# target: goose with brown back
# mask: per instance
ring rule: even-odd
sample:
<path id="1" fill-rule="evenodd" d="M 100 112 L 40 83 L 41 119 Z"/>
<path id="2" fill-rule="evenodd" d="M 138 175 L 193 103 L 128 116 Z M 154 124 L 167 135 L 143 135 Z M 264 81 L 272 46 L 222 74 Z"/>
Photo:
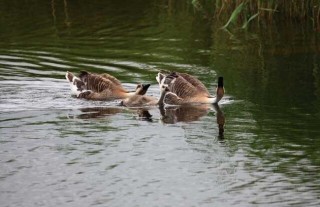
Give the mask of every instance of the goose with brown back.
<path id="1" fill-rule="evenodd" d="M 125 99 L 121 102 L 121 105 L 129 107 L 142 107 L 159 105 L 163 105 L 165 96 L 167 92 L 169 92 L 168 86 L 164 85 L 161 88 L 160 93 L 161 91 L 160 97 L 158 100 L 156 97 L 144 95 L 134 95 Z"/>
<path id="2" fill-rule="evenodd" d="M 221 100 L 224 95 L 223 77 L 218 77 L 218 85 L 216 91 L 216 95 L 214 96 L 211 95 L 205 86 L 200 80 L 195 77 L 185 73 L 173 72 L 167 75 L 159 72 L 156 78 L 158 82 L 160 87 L 163 85 L 167 85 L 168 88 L 171 93 L 167 93 L 165 100 L 166 104 L 179 105 L 185 104 L 200 103 L 217 103 Z"/>
<path id="3" fill-rule="evenodd" d="M 131 92 L 125 89 L 122 85 L 120 81 L 114 77 L 106 73 L 101 75 L 90 73 L 86 71 L 81 71 L 79 77 L 77 77 L 73 74 L 69 72 L 66 73 L 66 79 L 69 81 L 71 89 L 73 95 L 75 95 L 79 98 L 83 98 L 91 100 L 98 100 L 102 101 L 105 100 L 124 99 L 136 95 L 144 95 L 149 88 L 150 84 L 138 84 L 135 90 Z"/>

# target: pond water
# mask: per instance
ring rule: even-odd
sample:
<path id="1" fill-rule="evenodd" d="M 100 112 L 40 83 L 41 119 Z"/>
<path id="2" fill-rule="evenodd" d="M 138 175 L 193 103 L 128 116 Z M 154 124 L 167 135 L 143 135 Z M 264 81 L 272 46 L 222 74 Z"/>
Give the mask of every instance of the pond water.
<path id="1" fill-rule="evenodd" d="M 0 168 L 0 206 L 214 206 L 320 206 L 320 60 L 319 45 L 320 35 L 311 28 L 299 24 L 271 25 L 265 28 L 254 25 L 246 31 L 236 29 L 229 31 L 219 29 L 218 24 L 205 18 L 186 1 L 56 1 L 21 1 L 15 0 L 0 2 Z M 207 106 L 163 110 L 153 107 L 146 109 L 131 109 L 118 106 L 118 102 L 97 102 L 71 98 L 69 86 L 64 76 L 67 70 L 76 73 L 81 70 L 99 73 L 107 72 L 121 80 L 126 88 L 133 89 L 137 83 L 152 83 L 148 95 L 160 96 L 155 77 L 159 70 L 186 72 L 199 78 L 214 95 L 218 75 L 224 77 L 226 94 L 219 107 Z M 225 119 L 224 134 L 219 133 L 218 122 Z"/>

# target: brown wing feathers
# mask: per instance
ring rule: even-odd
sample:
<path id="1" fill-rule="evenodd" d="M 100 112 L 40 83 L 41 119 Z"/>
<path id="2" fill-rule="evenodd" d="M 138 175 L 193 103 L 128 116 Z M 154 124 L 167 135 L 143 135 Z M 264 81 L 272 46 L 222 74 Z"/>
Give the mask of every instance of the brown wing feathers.
<path id="1" fill-rule="evenodd" d="M 102 76 L 102 77 L 107 79 L 111 81 L 112 81 L 113 84 L 118 86 L 122 87 L 122 85 L 120 81 L 118 79 L 111 75 L 106 73 L 100 75 Z"/>
<path id="2" fill-rule="evenodd" d="M 183 99 L 191 99 L 191 98 L 199 95 L 198 91 L 195 88 L 192 84 L 185 80 L 182 76 L 178 76 L 178 77 L 171 81 L 171 82 L 169 85 L 169 87 L 170 91 L 174 93 L 179 97 Z"/>
<path id="3" fill-rule="evenodd" d="M 91 90 L 99 93 L 105 90 L 116 91 L 127 92 L 121 85 L 120 81 L 108 74 L 98 75 L 89 73 L 85 71 L 81 71 L 80 75 L 79 76 L 82 81 L 86 83 L 87 90 Z"/>
<path id="4" fill-rule="evenodd" d="M 194 77 L 188 74 L 184 73 L 178 73 L 178 75 L 182 77 L 191 84 L 197 89 L 199 93 L 203 93 L 203 95 L 207 95 L 208 96 L 210 95 L 209 92 L 205 86 L 201 81 Z"/>

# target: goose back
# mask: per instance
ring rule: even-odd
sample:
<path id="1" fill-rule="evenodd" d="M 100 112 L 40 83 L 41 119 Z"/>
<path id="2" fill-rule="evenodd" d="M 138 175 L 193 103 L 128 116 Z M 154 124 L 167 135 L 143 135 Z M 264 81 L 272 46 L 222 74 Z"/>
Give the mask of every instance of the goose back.
<path id="1" fill-rule="evenodd" d="M 191 83 L 186 80 L 181 76 L 177 76 L 179 77 L 173 79 L 168 86 L 170 92 L 174 93 L 175 94 L 179 97 L 185 100 L 190 100 L 196 97 L 200 97 L 198 96 L 201 95 L 196 88 Z"/>
<path id="2" fill-rule="evenodd" d="M 131 107 L 133 107 L 150 106 L 158 104 L 158 99 L 154 97 L 142 95 L 135 95 L 125 99 L 120 103 L 124 106 Z"/>
<path id="3" fill-rule="evenodd" d="M 122 85 L 120 81 L 118 79 L 111 75 L 107 73 L 105 73 L 101 74 L 102 77 L 107 79 L 111 81 L 114 85 L 116 85 L 120 87 L 122 87 Z"/>
<path id="4" fill-rule="evenodd" d="M 86 88 L 87 90 L 91 90 L 99 93 L 106 90 L 113 91 L 117 91 L 125 93 L 127 93 L 127 91 L 122 87 L 121 83 L 117 79 L 112 76 L 113 77 L 111 81 L 109 78 L 105 78 L 108 76 L 105 74 L 103 76 L 101 75 L 94 74 L 84 71 L 82 71 L 79 76 L 80 79 L 86 84 Z M 111 76 L 109 75 L 108 75 L 109 77 Z M 115 81 L 116 83 L 116 84 L 114 83 Z"/>
<path id="5" fill-rule="evenodd" d="M 166 76 L 160 73 L 159 72 L 156 78 L 160 86 L 160 89 L 165 86 L 170 92 L 165 95 L 164 102 L 165 104 L 174 105 L 194 104 L 205 103 L 218 103 L 224 95 L 223 80 L 223 76 L 218 78 L 218 87 L 216 92 L 216 96 L 211 96 L 205 86 L 196 78 L 188 74 L 182 73 L 178 73 L 174 72 Z"/>
<path id="6" fill-rule="evenodd" d="M 67 71 L 66 78 L 70 84 L 72 95 L 76 95 L 78 98 L 82 98 L 92 100 L 100 100 L 100 101 L 104 100 L 109 101 L 107 100 L 122 99 L 127 98 L 136 95 L 144 95 L 147 91 L 150 85 L 151 84 L 138 84 L 135 91 L 129 92 L 122 87 L 121 82 L 114 77 L 108 74 L 104 74 L 100 75 L 90 73 L 85 71 L 81 71 L 79 78 Z"/>
<path id="7" fill-rule="evenodd" d="M 206 96 L 210 96 L 209 92 L 203 83 L 198 79 L 197 78 L 186 73 L 178 73 L 178 75 L 182 77 L 196 88 L 199 93 L 201 93 Z"/>
<path id="8" fill-rule="evenodd" d="M 185 73 L 184 73 L 173 72 L 167 75 L 166 75 L 159 73 L 157 77 L 156 78 L 159 83 L 161 89 L 161 85 L 165 84 L 169 86 L 169 90 L 174 93 L 175 93 L 180 97 L 184 99 L 187 98 L 189 99 L 195 97 L 209 97 L 210 95 L 207 89 L 202 82 L 195 77 Z"/>

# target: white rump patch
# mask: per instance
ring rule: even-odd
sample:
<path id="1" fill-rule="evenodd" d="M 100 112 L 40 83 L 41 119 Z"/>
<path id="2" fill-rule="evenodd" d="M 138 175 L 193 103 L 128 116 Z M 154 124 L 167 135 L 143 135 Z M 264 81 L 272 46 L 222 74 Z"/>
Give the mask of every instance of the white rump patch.
<path id="1" fill-rule="evenodd" d="M 160 87 L 160 90 L 165 80 L 166 76 L 162 74 L 161 75 L 160 71 L 156 77 L 156 79 Z"/>
<path id="2" fill-rule="evenodd" d="M 81 81 L 81 80 L 72 74 L 73 76 L 72 82 L 70 82 L 70 80 L 68 78 L 68 73 L 70 72 L 67 72 L 65 78 L 66 76 L 67 81 L 69 82 L 71 91 L 71 95 L 73 95 L 77 96 L 82 92 L 81 89 L 78 89 L 75 81 L 77 81 L 75 80 Z"/>
<path id="3" fill-rule="evenodd" d="M 159 83 L 159 87 L 161 92 L 163 85 L 164 87 L 164 83 L 166 79 L 166 77 L 164 76 Z M 161 93 L 160 92 L 160 94 L 161 94 Z"/>
<path id="4" fill-rule="evenodd" d="M 160 80 L 161 82 L 160 77 L 160 73 L 158 73 L 156 77 L 156 79 L 158 83 L 159 84 L 160 84 Z"/>

